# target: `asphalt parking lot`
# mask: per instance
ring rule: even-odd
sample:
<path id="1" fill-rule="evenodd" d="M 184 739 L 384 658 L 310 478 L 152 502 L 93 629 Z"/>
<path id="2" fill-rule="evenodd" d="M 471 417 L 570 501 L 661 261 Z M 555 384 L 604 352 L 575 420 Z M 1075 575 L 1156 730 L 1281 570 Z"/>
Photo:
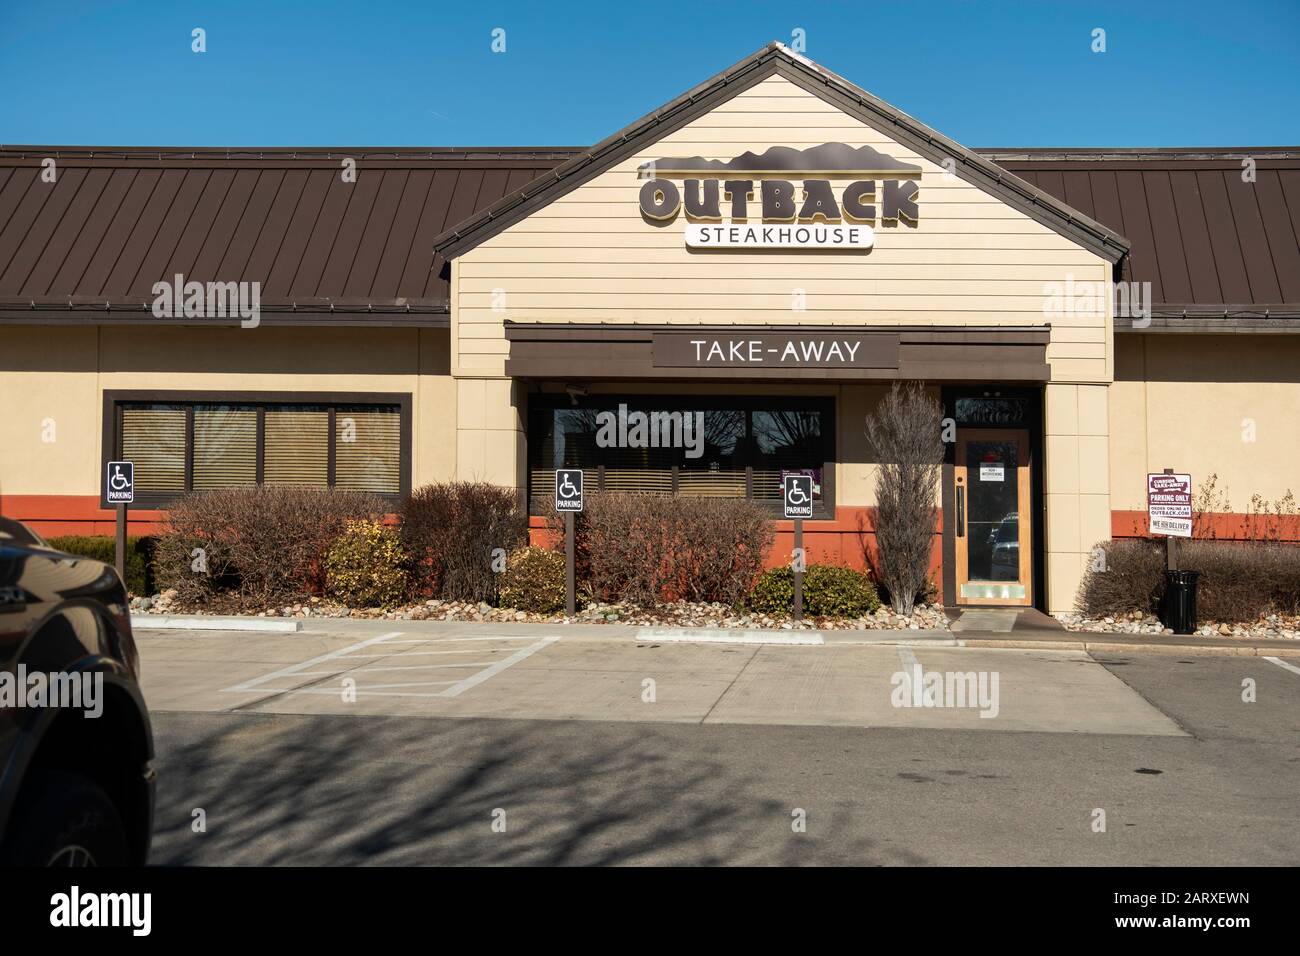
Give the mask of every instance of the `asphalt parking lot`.
<path id="1" fill-rule="evenodd" d="M 699 645 L 488 631 L 478 624 L 435 627 L 391 623 L 287 635 L 139 631 L 145 693 L 154 715 L 160 794 L 152 862 L 178 864 L 718 864 L 1296 865 L 1300 858 L 1300 674 L 1261 657 L 1209 657 L 947 647 Z M 983 718 L 979 707 L 894 706 L 895 677 L 915 661 L 924 674 L 999 674 L 998 715 Z"/>

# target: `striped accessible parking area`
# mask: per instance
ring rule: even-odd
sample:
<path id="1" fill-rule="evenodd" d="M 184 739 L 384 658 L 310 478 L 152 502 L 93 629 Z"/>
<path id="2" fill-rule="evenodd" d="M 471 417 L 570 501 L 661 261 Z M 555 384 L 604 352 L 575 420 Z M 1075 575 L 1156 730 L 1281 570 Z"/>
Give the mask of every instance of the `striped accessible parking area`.
<path id="1" fill-rule="evenodd" d="M 560 639 L 556 636 L 456 636 L 406 637 L 403 632 L 390 632 L 246 680 L 222 690 L 227 693 L 256 694 L 259 702 L 269 697 L 296 695 L 354 695 L 354 699 L 385 697 L 453 698 L 488 680 Z"/>

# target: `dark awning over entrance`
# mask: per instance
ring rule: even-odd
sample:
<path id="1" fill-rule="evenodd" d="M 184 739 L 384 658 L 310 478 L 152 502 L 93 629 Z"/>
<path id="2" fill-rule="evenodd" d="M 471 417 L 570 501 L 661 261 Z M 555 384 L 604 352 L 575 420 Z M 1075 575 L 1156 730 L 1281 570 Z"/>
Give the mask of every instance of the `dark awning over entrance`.
<path id="1" fill-rule="evenodd" d="M 1045 354 L 1051 330 L 1044 328 L 911 328 L 856 326 L 637 325 L 592 323 L 520 323 L 506 321 L 505 330 L 510 349 L 504 370 L 512 377 L 544 379 L 637 379 L 809 381 L 916 380 L 960 382 L 1047 382 L 1050 376 Z"/>

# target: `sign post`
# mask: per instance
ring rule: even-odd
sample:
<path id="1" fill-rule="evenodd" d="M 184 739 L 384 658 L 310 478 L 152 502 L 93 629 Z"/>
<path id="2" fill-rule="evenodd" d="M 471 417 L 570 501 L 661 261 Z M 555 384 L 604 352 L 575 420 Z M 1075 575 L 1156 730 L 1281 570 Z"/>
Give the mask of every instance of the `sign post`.
<path id="1" fill-rule="evenodd" d="M 575 536 L 574 515 L 583 511 L 583 473 L 581 469 L 560 469 L 555 471 L 555 506 L 557 511 L 565 515 L 566 588 L 566 615 L 572 618 L 576 613 Z"/>
<path id="2" fill-rule="evenodd" d="M 795 553 L 794 576 L 794 621 L 801 621 L 803 610 L 803 580 L 805 563 L 803 553 L 803 518 L 812 516 L 813 488 L 813 477 L 809 474 L 786 473 L 782 475 L 783 491 L 783 516 L 794 521 L 794 545 Z"/>
<path id="3" fill-rule="evenodd" d="M 125 585 L 125 562 L 127 546 L 127 513 L 129 504 L 133 502 L 133 461 L 110 461 L 107 465 L 105 495 L 107 504 L 116 506 L 115 567 L 118 575 Z"/>

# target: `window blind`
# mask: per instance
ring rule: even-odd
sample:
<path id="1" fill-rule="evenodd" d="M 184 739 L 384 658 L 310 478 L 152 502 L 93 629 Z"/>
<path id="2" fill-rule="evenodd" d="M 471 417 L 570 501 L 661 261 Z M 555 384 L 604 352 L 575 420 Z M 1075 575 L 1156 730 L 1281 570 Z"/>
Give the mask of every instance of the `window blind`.
<path id="1" fill-rule="evenodd" d="M 319 407 L 278 407 L 265 409 L 264 483 L 269 484 L 328 486 L 329 420 L 328 409 Z"/>
<path id="2" fill-rule="evenodd" d="M 186 410 L 184 406 L 164 405 L 129 406 L 122 409 L 122 458 L 134 462 L 134 485 L 137 492 L 183 492 L 185 488 L 186 454 Z"/>
<path id="3" fill-rule="evenodd" d="M 200 406 L 194 408 L 194 439 L 192 487 L 195 491 L 255 484 L 257 477 L 257 412 L 255 408 L 224 405 Z"/>
<path id="4" fill-rule="evenodd" d="M 398 494 L 400 487 L 400 413 L 396 410 L 374 410 L 338 408 L 336 412 L 335 437 L 336 458 L 335 483 L 337 487 L 368 492 Z"/>

